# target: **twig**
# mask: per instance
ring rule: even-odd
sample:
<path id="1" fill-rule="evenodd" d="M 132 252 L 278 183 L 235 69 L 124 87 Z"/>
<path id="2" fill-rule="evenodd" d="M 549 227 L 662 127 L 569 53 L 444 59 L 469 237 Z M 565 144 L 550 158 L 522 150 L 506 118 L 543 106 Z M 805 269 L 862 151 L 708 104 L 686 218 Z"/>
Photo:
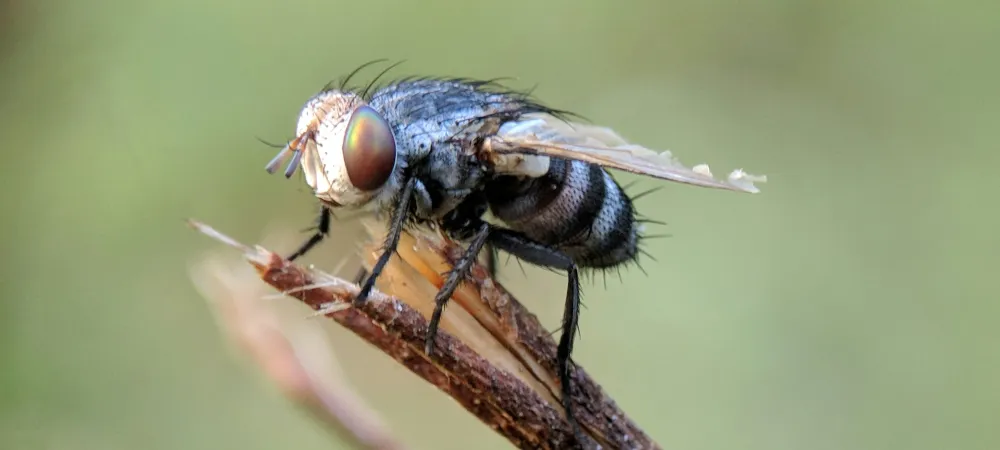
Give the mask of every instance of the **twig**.
<path id="1" fill-rule="evenodd" d="M 206 257 L 191 268 L 191 273 L 196 285 L 209 302 L 222 328 L 232 340 L 250 353 L 270 378 L 286 395 L 307 408 L 319 419 L 361 448 L 376 450 L 402 450 L 407 449 L 392 434 L 377 413 L 358 397 L 341 373 L 332 349 L 315 322 L 302 321 L 292 324 L 282 320 L 274 309 L 274 303 L 259 301 L 266 288 L 251 271 L 234 268 L 231 260 L 215 254 Z"/>
<path id="2" fill-rule="evenodd" d="M 398 256 L 393 258 L 368 301 L 357 309 L 347 307 L 359 289 L 356 285 L 318 271 L 299 267 L 260 247 L 248 248 L 200 223 L 191 222 L 196 229 L 242 250 L 265 282 L 301 301 L 349 329 L 452 397 L 468 410 L 519 448 L 548 449 L 576 448 L 576 444 L 558 400 L 560 390 L 555 373 L 555 343 L 536 318 L 490 277 L 482 266 L 474 265 L 470 279 L 460 287 L 452 297 L 460 307 L 445 310 L 432 357 L 423 353 L 423 340 L 437 287 L 461 249 L 439 235 L 421 232 L 405 234 L 400 242 Z M 631 421 L 579 366 L 574 372 L 576 415 L 593 441 L 586 446 L 622 449 L 659 449 L 657 445 Z M 375 239 L 363 249 L 363 263 L 370 268 L 377 246 Z M 385 231 L 376 222 L 367 222 L 368 230 L 375 238 Z"/>
<path id="3" fill-rule="evenodd" d="M 535 316 L 489 275 L 484 265 L 474 264 L 468 279 L 452 296 L 453 301 L 463 307 L 446 310 L 459 313 L 456 320 L 465 318 L 465 313 L 474 317 L 476 324 L 457 331 L 457 335 L 465 342 L 477 342 L 486 333 L 502 346 L 503 351 L 495 351 L 493 347 L 476 348 L 479 352 L 503 368 L 517 374 L 538 391 L 543 391 L 547 398 L 559 405 L 560 388 L 556 371 L 556 342 Z M 581 366 L 576 366 L 573 375 L 575 414 L 588 433 L 605 448 L 620 449 L 659 449 L 658 445 L 632 421 L 585 371 Z M 438 234 L 421 232 L 404 235 L 398 251 L 403 266 L 417 270 L 430 290 L 408 297 L 405 292 L 396 292 L 396 283 L 386 283 L 386 292 L 408 299 L 417 299 L 417 306 L 426 317 L 433 308 L 433 296 L 444 281 L 441 274 L 446 273 L 465 250 Z M 367 221 L 363 222 L 373 239 L 366 249 L 366 264 L 370 266 L 377 255 L 377 246 L 386 230 L 380 222 Z"/>

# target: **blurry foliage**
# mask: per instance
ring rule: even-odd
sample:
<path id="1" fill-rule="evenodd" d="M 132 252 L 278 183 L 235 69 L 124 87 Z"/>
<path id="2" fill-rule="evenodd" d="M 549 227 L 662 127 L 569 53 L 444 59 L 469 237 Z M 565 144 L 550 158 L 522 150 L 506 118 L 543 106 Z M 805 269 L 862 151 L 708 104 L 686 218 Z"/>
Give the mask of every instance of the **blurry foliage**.
<path id="1" fill-rule="evenodd" d="M 666 449 L 992 449 L 1000 445 L 1000 355 L 995 348 L 999 304 L 992 281 L 996 261 L 998 131 L 998 7 L 989 2 L 811 1 L 526 2 L 368 1 L 18 1 L 17 16 L 3 16 L 0 74 L 0 140 L 4 150 L 2 306 L 0 317 L 0 447 L 80 449 L 330 448 L 329 436 L 286 402 L 245 362 L 228 353 L 206 308 L 186 278 L 186 264 L 212 244 L 189 230 L 182 220 L 194 216 L 250 242 L 272 226 L 306 227 L 315 207 L 302 181 L 266 176 L 262 167 L 274 152 L 254 138 L 280 142 L 292 134 L 297 109 L 320 86 L 377 57 L 409 61 L 392 73 L 516 77 L 513 87 L 530 88 L 544 101 L 610 126 L 641 144 L 673 150 L 686 163 L 709 162 L 719 174 L 737 167 L 770 176 L 760 195 L 750 196 L 671 185 L 639 202 L 643 214 L 669 223 L 651 232 L 672 235 L 649 243 L 644 269 L 587 284 L 577 358 Z M 352 378 L 406 439 L 423 448 L 464 449 L 476 438 L 492 449 L 506 446 L 444 396 L 332 326 L 334 342 Z M 504 275 L 512 290 L 538 290 L 521 298 L 559 298 L 560 278 L 510 265 Z M 538 303 L 529 305 L 554 329 L 563 305 Z M 322 247 L 330 265 L 354 245 L 346 241 Z M 637 191 L 658 183 L 641 179 Z"/>

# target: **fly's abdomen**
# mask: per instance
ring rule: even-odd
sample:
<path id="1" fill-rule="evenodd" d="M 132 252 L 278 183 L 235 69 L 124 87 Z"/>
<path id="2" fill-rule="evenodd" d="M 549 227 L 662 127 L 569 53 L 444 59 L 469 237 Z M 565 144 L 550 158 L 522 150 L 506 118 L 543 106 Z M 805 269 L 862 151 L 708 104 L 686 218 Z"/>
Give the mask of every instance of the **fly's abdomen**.
<path id="1" fill-rule="evenodd" d="M 552 246 L 570 256 L 580 267 L 605 268 L 633 259 L 637 252 L 638 230 L 631 201 L 611 176 L 599 166 L 582 162 L 552 158 L 546 176 L 525 180 L 505 176 L 489 184 L 487 190 L 491 211 L 511 229 L 518 231 L 539 242 Z"/>

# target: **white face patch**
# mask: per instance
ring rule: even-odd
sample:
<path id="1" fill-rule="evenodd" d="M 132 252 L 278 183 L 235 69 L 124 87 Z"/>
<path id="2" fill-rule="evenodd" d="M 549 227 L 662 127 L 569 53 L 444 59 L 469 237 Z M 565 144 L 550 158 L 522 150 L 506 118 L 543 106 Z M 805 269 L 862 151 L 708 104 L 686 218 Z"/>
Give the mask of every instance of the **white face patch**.
<path id="1" fill-rule="evenodd" d="M 306 146 L 300 164 L 307 182 L 317 198 L 345 206 L 360 206 L 368 202 L 376 193 L 358 190 L 351 182 L 348 176 L 343 153 L 343 145 L 351 113 L 359 106 L 364 104 L 363 99 L 355 94 L 336 91 L 326 91 L 319 94 L 309 100 L 302 109 L 297 123 L 296 136 L 312 132 L 313 137 Z"/>

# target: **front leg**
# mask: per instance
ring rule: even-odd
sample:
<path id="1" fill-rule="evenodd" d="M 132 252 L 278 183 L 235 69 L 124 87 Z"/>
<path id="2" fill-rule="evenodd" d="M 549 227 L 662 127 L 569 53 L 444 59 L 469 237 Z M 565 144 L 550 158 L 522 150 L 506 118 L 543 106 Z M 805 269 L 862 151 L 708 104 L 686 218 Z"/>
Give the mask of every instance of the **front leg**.
<path id="1" fill-rule="evenodd" d="M 328 235 L 331 223 L 331 219 L 332 211 L 324 204 L 320 204 L 320 211 L 314 234 L 309 238 L 293 253 L 287 257 L 287 261 L 293 261 L 302 256 L 317 245 Z"/>

